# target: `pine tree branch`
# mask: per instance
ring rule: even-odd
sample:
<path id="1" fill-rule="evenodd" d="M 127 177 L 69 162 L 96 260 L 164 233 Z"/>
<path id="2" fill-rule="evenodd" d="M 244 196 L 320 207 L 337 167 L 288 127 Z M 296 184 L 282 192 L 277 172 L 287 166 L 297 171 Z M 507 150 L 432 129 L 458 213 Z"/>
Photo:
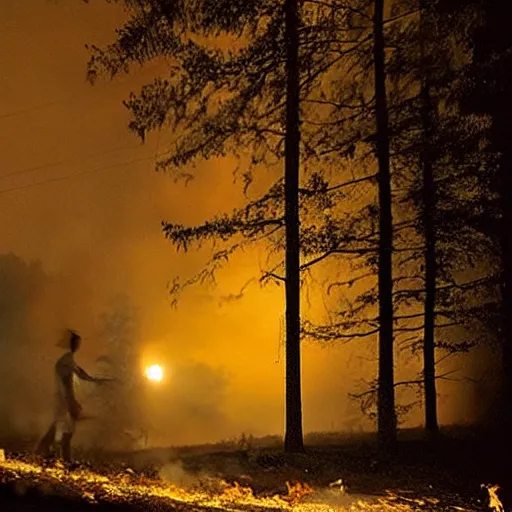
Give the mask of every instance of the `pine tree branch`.
<path id="1" fill-rule="evenodd" d="M 424 385 L 424 378 L 417 378 L 419 379 L 414 379 L 394 382 L 394 387 L 405 387 L 413 385 L 422 386 Z M 355 399 L 360 399 L 366 396 L 377 393 L 377 383 L 372 388 L 364 392 L 355 394 L 351 392 L 350 396 Z M 452 379 L 448 376 L 457 372 L 457 370 L 453 370 L 434 377 L 438 380 L 445 380 L 456 381 L 461 379 Z"/>

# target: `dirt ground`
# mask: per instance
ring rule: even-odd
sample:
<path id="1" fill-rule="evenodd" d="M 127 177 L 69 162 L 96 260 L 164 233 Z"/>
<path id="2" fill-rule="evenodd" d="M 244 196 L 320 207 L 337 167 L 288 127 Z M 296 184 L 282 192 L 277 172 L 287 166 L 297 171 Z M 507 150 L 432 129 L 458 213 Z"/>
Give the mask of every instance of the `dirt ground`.
<path id="1" fill-rule="evenodd" d="M 7 462 L 0 466 L 0 498 L 2 511 L 35 510 L 137 510 L 200 511 L 242 510 L 246 511 L 285 510 L 291 506 L 295 510 L 381 510 L 410 512 L 424 510 L 477 511 L 490 510 L 488 492 L 481 484 L 506 484 L 507 468 L 497 462 L 500 458 L 496 450 L 470 436 L 444 436 L 433 442 L 410 435 L 400 441 L 396 454 L 389 461 L 380 458 L 371 437 L 323 437 L 311 439 L 306 454 L 285 456 L 279 446 L 264 446 L 256 441 L 219 445 L 148 450 L 122 454 L 77 452 L 78 463 L 68 469 L 53 461 L 34 460 L 28 453 L 7 453 Z M 304 484 L 304 496 L 292 486 L 297 483 Z"/>

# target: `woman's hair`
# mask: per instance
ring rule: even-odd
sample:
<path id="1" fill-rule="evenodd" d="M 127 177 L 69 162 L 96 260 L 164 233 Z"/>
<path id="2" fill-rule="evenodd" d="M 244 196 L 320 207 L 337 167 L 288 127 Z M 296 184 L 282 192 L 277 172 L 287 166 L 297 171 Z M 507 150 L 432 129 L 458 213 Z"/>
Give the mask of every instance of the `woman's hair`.
<path id="1" fill-rule="evenodd" d="M 71 351 L 74 352 L 78 349 L 81 342 L 81 338 L 79 334 L 76 331 L 69 329 L 69 342 Z"/>

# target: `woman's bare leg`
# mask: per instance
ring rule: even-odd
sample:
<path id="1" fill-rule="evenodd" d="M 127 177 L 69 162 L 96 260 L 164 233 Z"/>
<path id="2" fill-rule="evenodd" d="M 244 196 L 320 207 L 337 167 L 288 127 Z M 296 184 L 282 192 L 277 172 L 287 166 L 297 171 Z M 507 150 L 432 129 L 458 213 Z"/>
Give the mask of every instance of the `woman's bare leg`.
<path id="1" fill-rule="evenodd" d="M 40 441 L 36 449 L 36 453 L 40 454 L 44 456 L 48 456 L 55 439 L 56 430 L 56 426 L 55 422 L 54 422 Z"/>
<path id="2" fill-rule="evenodd" d="M 62 459 L 66 462 L 70 462 L 71 460 L 71 442 L 73 435 L 72 431 L 71 433 L 65 433 L 63 436 L 61 446 L 61 453 Z"/>

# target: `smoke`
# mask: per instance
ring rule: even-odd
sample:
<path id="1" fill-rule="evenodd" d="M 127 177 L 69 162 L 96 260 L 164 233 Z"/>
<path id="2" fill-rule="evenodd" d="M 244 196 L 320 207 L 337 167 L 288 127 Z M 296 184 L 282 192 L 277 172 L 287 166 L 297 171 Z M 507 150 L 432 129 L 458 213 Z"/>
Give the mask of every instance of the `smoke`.
<path id="1" fill-rule="evenodd" d="M 46 287 L 51 286 L 51 281 L 38 263 L 27 263 L 13 254 L 0 255 L 0 286 L 2 290 L 0 309 L 0 374 L 2 390 L 0 397 L 0 435 L 9 435 L 14 432 L 21 437 L 28 437 L 36 431 L 46 408 L 44 388 L 38 385 L 40 381 L 45 382 L 47 374 L 41 362 L 46 360 L 44 346 L 40 344 L 48 327 L 45 321 L 33 313 Z"/>
<path id="2" fill-rule="evenodd" d="M 226 430 L 229 421 L 225 412 L 225 397 L 228 386 L 228 381 L 222 371 L 211 367 L 204 363 L 191 362 L 171 367 L 169 371 L 168 382 L 162 382 L 162 389 L 151 389 L 148 385 L 146 391 L 150 430 L 150 438 L 153 444 L 183 444 L 192 439 L 202 439 L 210 442 L 218 440 Z"/>
<path id="3" fill-rule="evenodd" d="M 125 17 L 119 4 L 4 0 L 0 4 L 0 44 L 10 49 L 0 55 L 3 71 L 2 98 L 6 111 L 19 114 L 0 120 L 0 144 L 3 174 L 18 173 L 1 177 L 2 205 L 0 248 L 0 307 L 0 423 L 3 431 L 37 439 L 52 418 L 53 364 L 63 351 L 55 346 L 63 328 L 77 329 L 85 339 L 77 360 L 91 373 L 117 373 L 125 346 L 134 350 L 127 374 L 132 375 L 140 392 L 137 397 L 124 378 L 116 389 L 83 385 L 80 390 L 84 408 L 98 418 L 79 425 L 76 443 L 90 446 L 96 438 L 112 447 L 121 436 L 131 446 L 179 445 L 231 439 L 245 432 L 258 436 L 282 433 L 284 422 L 283 288 L 254 284 L 240 291 L 265 263 L 266 252 L 257 247 L 233 258 L 228 268 L 218 275 L 218 287 L 195 287 L 182 296 L 177 311 L 171 307 L 167 284 L 177 274 L 188 277 L 201 268 L 209 254 L 207 247 L 198 253 L 176 254 L 161 232 L 161 220 L 194 224 L 244 202 L 241 186 L 232 184 L 236 162 L 229 158 L 196 165 L 196 179 L 187 187 L 175 183 L 167 176 L 154 172 L 155 153 L 165 150 L 164 136 L 150 138 L 143 147 L 126 128 L 128 119 L 121 101 L 151 79 L 159 63 L 138 71 L 134 75 L 92 87 L 84 83 L 84 68 L 88 56 L 83 44 L 107 42 Z M 323 347 L 305 343 L 303 354 L 304 419 L 306 431 L 355 430 L 371 427 L 347 395 L 374 377 L 377 369 L 375 340 Z M 120 344 L 112 350 L 114 330 L 105 330 L 105 316 L 117 316 L 116 296 L 128 296 L 134 329 L 117 333 Z M 167 373 L 161 385 L 142 380 L 144 366 L 160 363 Z M 448 382 L 441 392 L 452 397 L 439 416 L 455 421 L 466 413 L 444 415 L 464 394 L 464 388 L 453 394 Z M 324 314 L 323 297 L 311 293 L 309 309 Z M 115 366 L 107 368 L 98 363 L 98 358 L 108 354 Z M 121 397 L 127 407 L 114 410 L 106 406 Z"/>
<path id="4" fill-rule="evenodd" d="M 176 461 L 174 462 L 168 462 L 162 466 L 159 472 L 159 477 L 166 482 L 181 488 L 192 488 L 198 486 L 200 483 L 200 478 L 196 475 L 186 471 L 185 470 L 181 461 Z"/>

